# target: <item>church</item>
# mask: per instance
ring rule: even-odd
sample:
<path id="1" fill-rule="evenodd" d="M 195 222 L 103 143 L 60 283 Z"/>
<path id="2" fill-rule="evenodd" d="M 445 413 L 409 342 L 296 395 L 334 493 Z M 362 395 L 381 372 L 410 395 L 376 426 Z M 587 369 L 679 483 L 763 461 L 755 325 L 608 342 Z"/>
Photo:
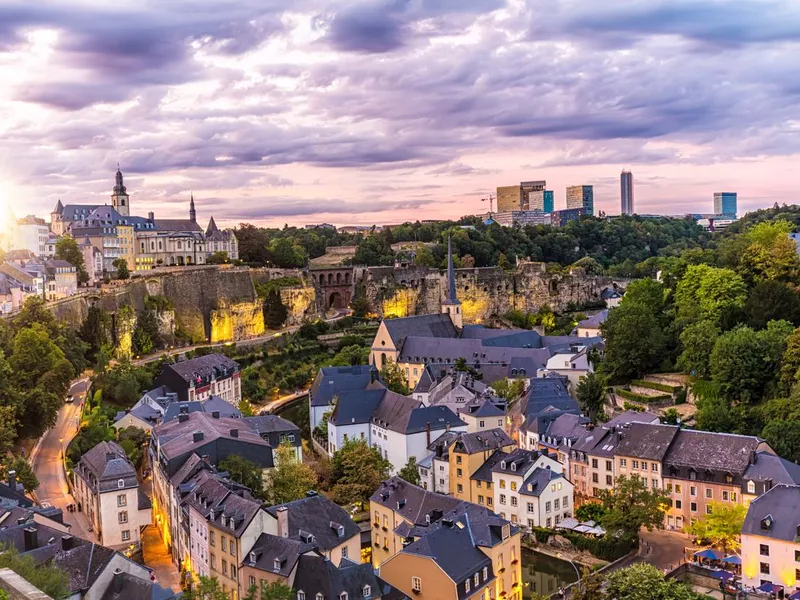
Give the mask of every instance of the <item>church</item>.
<path id="1" fill-rule="evenodd" d="M 84 247 L 89 245 L 97 249 L 102 258 L 102 270 L 110 274 L 115 270 L 114 261 L 123 258 L 131 271 L 144 271 L 160 267 L 168 267 L 206 264 L 210 256 L 216 252 L 225 252 L 230 260 L 238 260 L 238 244 L 233 230 L 219 230 L 212 216 L 205 230 L 198 224 L 194 198 L 190 196 L 188 219 L 156 219 L 154 212 L 149 212 L 147 217 L 131 215 L 130 197 L 125 186 L 122 172 L 118 168 L 111 198 L 111 205 L 63 205 L 59 200 L 51 215 L 50 230 L 58 236 L 67 235 L 73 237 Z"/>

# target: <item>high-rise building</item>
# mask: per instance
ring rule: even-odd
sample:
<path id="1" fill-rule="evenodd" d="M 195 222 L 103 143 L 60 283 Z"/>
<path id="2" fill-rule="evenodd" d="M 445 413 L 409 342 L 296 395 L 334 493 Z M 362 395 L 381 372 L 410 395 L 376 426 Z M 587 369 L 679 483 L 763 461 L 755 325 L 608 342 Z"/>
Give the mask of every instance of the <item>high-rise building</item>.
<path id="1" fill-rule="evenodd" d="M 593 215 L 593 185 L 579 185 L 577 186 L 569 186 L 566 190 L 566 205 L 567 209 L 581 208 L 584 210 L 583 214 L 588 215 Z"/>
<path id="2" fill-rule="evenodd" d="M 736 217 L 737 211 L 737 193 L 733 192 L 718 192 L 714 194 L 714 213 L 717 215 L 723 215 Z"/>
<path id="3" fill-rule="evenodd" d="M 544 189 L 546 185 L 546 181 L 528 181 L 512 186 L 497 187 L 497 212 L 503 212 L 526 210 L 544 210 Z"/>
<path id="4" fill-rule="evenodd" d="M 554 192 L 551 190 L 544 190 L 543 195 L 543 211 L 546 213 L 552 213 L 554 210 Z"/>
<path id="5" fill-rule="evenodd" d="M 633 176 L 631 172 L 626 170 L 623 170 L 620 177 L 621 187 L 621 214 L 626 215 L 630 215 L 634 214 L 634 195 Z"/>

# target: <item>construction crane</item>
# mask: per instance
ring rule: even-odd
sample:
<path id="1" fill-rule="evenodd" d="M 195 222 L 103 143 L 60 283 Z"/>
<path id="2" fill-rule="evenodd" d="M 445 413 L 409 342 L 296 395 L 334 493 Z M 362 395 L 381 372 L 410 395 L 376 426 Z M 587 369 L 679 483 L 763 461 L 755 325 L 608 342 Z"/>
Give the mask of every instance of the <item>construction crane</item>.
<path id="1" fill-rule="evenodd" d="M 493 212 L 493 208 L 494 196 L 490 193 L 488 197 L 489 198 L 482 198 L 481 201 L 484 202 L 488 201 L 490 207 L 489 211 L 489 215 L 491 218 Z"/>

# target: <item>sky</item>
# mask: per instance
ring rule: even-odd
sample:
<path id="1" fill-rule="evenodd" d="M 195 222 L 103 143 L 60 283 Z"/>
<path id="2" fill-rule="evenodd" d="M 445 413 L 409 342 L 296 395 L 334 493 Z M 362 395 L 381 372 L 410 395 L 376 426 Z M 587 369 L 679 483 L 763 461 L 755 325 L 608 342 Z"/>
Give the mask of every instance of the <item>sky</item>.
<path id="1" fill-rule="evenodd" d="M 624 168 L 634 172 L 636 211 L 642 213 L 711 212 L 714 191 L 737 191 L 740 212 L 797 200 L 800 147 L 800 9 L 796 0 L 359 0 L 136 0 L 0 0 L 0 200 L 16 214 L 48 215 L 56 203 L 108 203 L 118 163 L 122 169 L 134 214 L 185 217 L 190 193 L 194 195 L 200 220 L 232 226 L 242 222 L 273 226 L 326 222 L 342 225 L 448 218 L 487 211 L 486 197 L 498 186 L 545 178 L 559 208 L 564 206 L 566 185 L 594 184 L 596 210 L 619 214 L 619 172 Z"/>

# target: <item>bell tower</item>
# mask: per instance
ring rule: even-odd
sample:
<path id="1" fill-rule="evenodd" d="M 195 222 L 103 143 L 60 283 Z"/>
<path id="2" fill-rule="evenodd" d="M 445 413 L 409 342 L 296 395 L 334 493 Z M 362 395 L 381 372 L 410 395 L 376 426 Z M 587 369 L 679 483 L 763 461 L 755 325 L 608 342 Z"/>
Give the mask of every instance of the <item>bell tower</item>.
<path id="1" fill-rule="evenodd" d="M 460 331 L 463 326 L 463 318 L 461 302 L 457 299 L 451 240 L 448 235 L 448 256 L 447 291 L 445 300 L 442 303 L 441 313 L 448 314 L 454 326 Z"/>
<path id="2" fill-rule="evenodd" d="M 112 207 L 121 215 L 126 216 L 130 216 L 129 197 L 127 193 L 126 188 L 123 182 L 123 176 L 118 166 L 116 174 L 115 184 L 111 198 L 112 202 Z"/>

